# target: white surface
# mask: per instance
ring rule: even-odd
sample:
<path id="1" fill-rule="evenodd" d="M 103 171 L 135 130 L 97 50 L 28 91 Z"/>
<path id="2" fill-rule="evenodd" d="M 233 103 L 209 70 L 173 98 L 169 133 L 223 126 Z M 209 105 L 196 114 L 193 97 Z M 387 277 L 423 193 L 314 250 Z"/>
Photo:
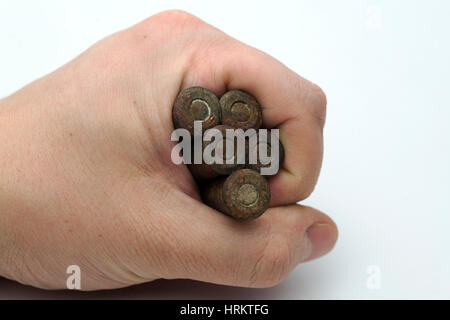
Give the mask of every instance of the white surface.
<path id="1" fill-rule="evenodd" d="M 450 127 L 449 81 L 450 73 L 450 1 L 440 1 L 265 1 L 185 1 L 24 1 L 0 0 L 0 97 L 9 94 L 36 78 L 46 74 L 66 62 L 104 36 L 133 24 L 164 9 L 179 8 L 189 11 L 237 38 L 271 54 L 305 77 L 321 85 L 327 94 L 329 102 L 325 160 L 321 178 L 314 194 L 306 203 L 321 209 L 336 220 L 340 228 L 340 240 L 334 251 L 323 259 L 300 266 L 282 285 L 271 289 L 257 290 L 230 288 L 187 281 L 164 281 L 119 291 L 90 294 L 45 292 L 25 287 L 0 279 L 0 298 L 104 298 L 265 298 L 269 299 L 402 298 L 450 298 Z M 367 268 L 372 265 L 379 266 L 381 281 L 379 291 L 367 288 Z"/>

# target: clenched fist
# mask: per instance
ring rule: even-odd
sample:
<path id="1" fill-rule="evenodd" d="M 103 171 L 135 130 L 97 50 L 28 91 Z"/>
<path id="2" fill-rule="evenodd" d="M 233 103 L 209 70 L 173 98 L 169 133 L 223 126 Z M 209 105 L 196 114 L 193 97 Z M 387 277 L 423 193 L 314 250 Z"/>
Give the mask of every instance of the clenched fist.
<path id="1" fill-rule="evenodd" d="M 156 15 L 137 25 L 106 38 L 66 65 L 0 101 L 0 275 L 33 286 L 49 289 L 61 289 L 66 287 L 68 265 L 80 266 L 82 291 L 119 288 L 163 278 L 168 279 L 186 278 L 220 284 L 249 287 L 269 287 L 281 282 L 299 263 L 319 257 L 332 249 L 337 238 L 337 228 L 328 216 L 314 209 L 295 204 L 311 195 L 320 172 L 323 146 L 322 133 L 325 120 L 326 98 L 320 88 L 297 75 L 270 56 L 234 40 L 215 28 L 184 12 L 170 11 Z M 264 106 L 264 127 L 280 129 L 280 137 L 286 149 L 286 162 L 278 175 L 270 179 L 272 198 L 270 208 L 264 216 L 254 221 L 238 222 L 202 204 L 195 183 L 186 166 L 173 164 L 171 160 L 172 107 L 179 91 L 192 86 L 206 87 L 219 96 L 232 88 L 251 92 Z"/>

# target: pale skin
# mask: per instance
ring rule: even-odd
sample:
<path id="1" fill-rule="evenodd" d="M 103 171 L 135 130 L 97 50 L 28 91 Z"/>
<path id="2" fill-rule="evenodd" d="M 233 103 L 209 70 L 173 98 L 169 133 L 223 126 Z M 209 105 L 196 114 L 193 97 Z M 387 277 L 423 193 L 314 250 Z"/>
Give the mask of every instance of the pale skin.
<path id="1" fill-rule="evenodd" d="M 310 195 L 316 185 L 322 162 L 326 98 L 319 87 L 302 78 L 273 58 L 230 37 L 193 16 L 181 11 L 169 11 L 157 15 L 99 42 L 68 64 L 0 101 L 0 276 L 43 289 L 66 289 L 67 266 L 80 265 L 82 290 L 114 289 L 161 279 L 191 279 L 219 284 L 246 287 L 271 287 L 283 281 L 298 264 L 320 257 L 333 249 L 338 233 L 335 223 L 326 215 L 312 208 L 295 204 Z M 270 181 L 272 196 L 271 207 L 264 216 L 254 221 L 238 222 L 201 204 L 195 183 L 186 166 L 171 163 L 172 105 L 181 89 L 201 85 L 219 96 L 232 89 L 241 89 L 252 93 L 264 106 L 264 125 L 269 128 L 277 127 L 286 150 L 286 162 L 280 173 Z"/>

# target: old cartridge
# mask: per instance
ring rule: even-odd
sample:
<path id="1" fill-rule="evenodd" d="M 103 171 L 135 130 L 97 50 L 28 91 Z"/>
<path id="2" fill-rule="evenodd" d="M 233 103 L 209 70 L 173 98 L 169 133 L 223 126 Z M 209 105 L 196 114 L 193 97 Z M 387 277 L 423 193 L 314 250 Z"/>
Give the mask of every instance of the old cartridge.
<path id="1" fill-rule="evenodd" d="M 247 169 L 244 169 L 233 172 L 230 176 L 213 181 L 202 188 L 202 198 L 204 203 L 217 210 L 238 220 L 249 220 L 259 218 L 267 209 L 270 202 L 270 189 L 267 180 L 254 170 Z"/>
<path id="2" fill-rule="evenodd" d="M 262 124 L 262 108 L 256 99 L 250 94 L 240 90 L 232 90 L 223 95 L 220 100 L 220 104 L 222 111 L 222 124 L 231 126 L 235 128 L 240 128 L 245 130 L 250 128 L 259 129 Z"/>
<path id="3" fill-rule="evenodd" d="M 234 129 L 229 126 L 224 125 L 220 125 L 213 128 L 219 133 L 222 140 L 221 145 L 213 138 L 209 141 L 203 141 L 202 146 L 202 162 L 198 164 L 192 164 L 188 166 L 193 176 L 198 180 L 202 180 L 211 179 L 223 175 L 228 175 L 237 170 L 244 168 L 246 156 L 248 152 L 248 142 L 244 139 L 241 141 L 233 136 L 229 137 L 227 130 Z M 210 163 L 205 163 L 205 150 L 209 149 L 209 147 L 214 147 L 214 152 L 211 152 L 214 162 Z M 234 149 L 229 158 L 227 152 L 227 146 L 230 146 Z M 217 152 L 217 159 L 215 157 Z M 220 159 L 222 161 L 215 161 Z"/>
<path id="4" fill-rule="evenodd" d="M 221 110 L 219 100 L 212 92 L 206 89 L 198 87 L 193 87 L 182 91 L 178 96 L 173 107 L 173 121 L 175 128 L 183 128 L 188 130 L 194 136 L 194 121 L 201 121 L 203 131 L 204 131 L 220 124 L 221 120 Z"/>
<path id="5" fill-rule="evenodd" d="M 277 168 L 277 170 L 271 174 L 265 174 L 268 175 L 276 175 L 280 169 L 283 165 L 285 157 L 285 151 L 284 147 L 279 138 L 272 141 L 272 135 L 269 129 L 263 139 L 263 135 L 259 134 L 256 134 L 257 138 L 252 142 L 248 142 L 248 149 L 246 163 L 245 167 L 256 171 L 260 173 L 262 168 Z M 269 162 L 263 164 L 262 162 L 261 153 L 266 157 Z M 278 143 L 278 147 L 272 145 L 272 143 Z M 275 167 L 273 163 L 275 161 L 279 162 Z M 251 141 L 251 138 L 248 139 Z"/>

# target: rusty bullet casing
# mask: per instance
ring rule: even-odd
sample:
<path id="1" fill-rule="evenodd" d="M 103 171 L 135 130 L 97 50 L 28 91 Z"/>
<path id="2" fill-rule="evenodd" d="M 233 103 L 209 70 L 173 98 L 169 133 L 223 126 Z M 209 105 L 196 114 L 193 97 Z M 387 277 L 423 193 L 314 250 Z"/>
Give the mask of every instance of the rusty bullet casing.
<path id="1" fill-rule="evenodd" d="M 220 176 L 221 174 L 215 171 L 214 168 L 209 165 L 205 164 L 207 163 L 204 163 L 200 164 L 192 164 L 188 165 L 188 168 L 195 179 L 200 181 L 212 179 Z"/>
<path id="2" fill-rule="evenodd" d="M 183 90 L 178 96 L 173 107 L 173 122 L 176 129 L 181 128 L 187 129 L 194 136 L 194 121 L 202 121 L 202 125 L 203 131 L 214 127 L 220 124 L 221 120 L 221 112 L 220 103 L 217 97 L 210 91 L 206 89 L 198 87 L 194 87 Z"/>
<path id="3" fill-rule="evenodd" d="M 249 142 L 245 141 L 245 152 L 242 156 L 242 161 L 239 161 L 241 155 L 238 152 L 238 146 L 235 139 L 229 141 L 227 138 L 226 129 L 233 129 L 229 126 L 223 125 L 213 127 L 221 132 L 223 139 L 223 148 L 222 152 L 223 156 L 223 163 L 218 163 L 208 164 L 203 161 L 201 164 L 192 164 L 188 166 L 193 176 L 198 180 L 203 180 L 212 179 L 222 175 L 228 175 L 237 170 L 244 168 L 245 164 L 245 160 L 248 148 L 248 143 Z M 234 148 L 234 158 L 232 163 L 227 163 L 226 150 L 227 140 L 232 144 Z M 203 141 L 202 152 L 206 151 L 205 150 L 213 141 Z"/>
<path id="4" fill-rule="evenodd" d="M 235 128 L 240 128 L 244 130 L 252 128 L 259 129 L 262 124 L 262 109 L 259 103 L 252 95 L 240 90 L 232 90 L 223 95 L 220 100 L 220 104 L 222 111 L 222 124 L 231 126 Z"/>
<path id="5" fill-rule="evenodd" d="M 216 180 L 202 188 L 202 198 L 205 204 L 227 215 L 239 220 L 249 220 L 258 218 L 268 209 L 271 195 L 269 185 L 266 179 L 255 171 L 248 169 L 244 169 L 233 172 L 230 176 Z"/>
<path id="6" fill-rule="evenodd" d="M 272 157 L 273 156 L 272 161 L 278 159 L 279 163 L 278 164 L 278 168 L 281 169 L 283 165 L 285 158 L 285 150 L 283 144 L 279 139 L 278 152 L 278 157 L 272 154 L 272 147 L 272 136 L 269 130 L 267 133 L 267 142 L 260 141 L 258 133 L 257 135 L 258 137 L 256 145 L 250 146 L 248 147 L 246 163 L 246 168 L 254 170 L 260 173 L 262 168 L 267 168 L 271 166 L 271 163 L 265 164 L 261 163 L 260 154 L 260 148 L 262 144 L 266 144 L 267 156 Z M 256 164 L 250 164 L 250 155 L 253 153 L 256 157 Z"/>

